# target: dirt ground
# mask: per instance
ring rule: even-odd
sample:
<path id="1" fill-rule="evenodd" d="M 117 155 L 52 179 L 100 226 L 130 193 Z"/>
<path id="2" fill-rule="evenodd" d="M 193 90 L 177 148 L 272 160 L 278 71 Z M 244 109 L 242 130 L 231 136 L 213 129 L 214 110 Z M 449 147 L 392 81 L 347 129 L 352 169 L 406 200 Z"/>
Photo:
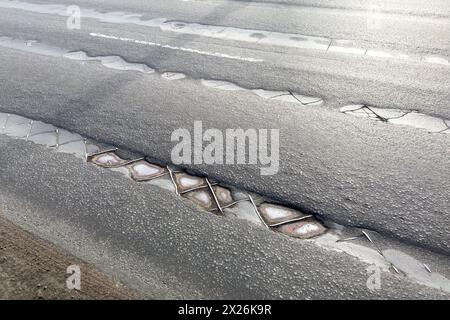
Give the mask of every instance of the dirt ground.
<path id="1" fill-rule="evenodd" d="M 0 217 L 0 299 L 72 299 L 76 300 L 97 299 L 135 299 L 139 298 L 138 294 L 124 287 L 121 283 L 112 280 L 92 266 L 68 254 L 51 244 L 34 236 Z M 67 273 L 67 268 L 72 265 L 80 266 L 80 279 L 81 289 L 67 289 L 66 279 L 72 275 Z"/>

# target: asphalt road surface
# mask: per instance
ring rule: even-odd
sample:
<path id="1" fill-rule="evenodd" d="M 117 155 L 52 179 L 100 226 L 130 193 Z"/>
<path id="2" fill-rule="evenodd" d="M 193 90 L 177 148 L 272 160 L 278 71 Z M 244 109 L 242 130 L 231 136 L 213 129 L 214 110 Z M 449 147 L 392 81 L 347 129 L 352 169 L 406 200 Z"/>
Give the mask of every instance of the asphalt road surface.
<path id="1" fill-rule="evenodd" d="M 183 128 L 193 131 L 194 121 L 202 121 L 205 128 L 279 129 L 279 172 L 270 176 L 260 176 L 260 165 L 185 164 L 183 169 L 256 193 L 331 222 L 374 231 L 388 243 L 433 261 L 442 275 L 449 277 L 450 231 L 449 199 L 450 181 L 449 133 L 450 117 L 450 4 L 446 1 L 326 1 L 304 0 L 264 1 L 191 0 L 145 1 L 0 1 L 0 112 L 16 114 L 51 124 L 155 160 L 163 164 L 171 164 L 172 131 Z M 321 248 L 231 220 L 202 214 L 200 210 L 164 191 L 132 185 L 124 178 L 104 173 L 25 142 L 19 142 L 0 134 L 1 158 L 0 214 L 105 270 L 113 262 L 122 277 L 150 297 L 253 298 L 432 298 L 445 296 L 445 292 L 386 270 L 389 285 L 376 294 L 366 288 L 366 263 L 346 254 L 328 253 Z M 342 107 L 355 104 L 419 114 L 423 122 L 376 121 L 340 111 Z M 66 235 L 54 235 L 58 220 L 80 242 L 74 247 Z M 80 7 L 80 28 L 75 28 L 70 15 Z M 98 251 L 123 252 L 119 262 Z M 82 233 L 91 245 L 82 246 Z M 307 274 L 292 275 L 306 268 Z M 118 70 L 133 66 L 135 71 Z"/>

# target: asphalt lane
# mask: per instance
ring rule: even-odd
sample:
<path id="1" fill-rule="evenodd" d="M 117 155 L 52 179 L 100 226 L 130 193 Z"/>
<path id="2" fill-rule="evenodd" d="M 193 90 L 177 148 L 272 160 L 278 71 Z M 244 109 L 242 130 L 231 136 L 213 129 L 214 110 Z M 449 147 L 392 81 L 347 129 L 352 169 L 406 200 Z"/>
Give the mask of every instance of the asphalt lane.
<path id="1" fill-rule="evenodd" d="M 346 254 L 323 249 L 310 242 L 295 240 L 239 220 L 228 219 L 208 214 L 171 192 L 146 184 L 137 184 L 117 173 L 96 167 L 70 155 L 61 154 L 31 143 L 0 136 L 0 178 L 0 213 L 15 222 L 57 243 L 70 252 L 89 261 L 103 261 L 98 263 L 104 272 L 122 276 L 121 280 L 141 290 L 151 298 L 250 299 L 448 299 L 448 294 L 415 283 L 406 277 L 383 271 L 381 275 L 382 283 L 380 290 L 368 290 L 367 285 L 367 264 Z M 89 241 L 82 240 L 87 233 Z"/>
<path id="2" fill-rule="evenodd" d="M 370 105 L 388 108 L 413 109 L 428 114 L 450 119 L 450 93 L 448 89 L 450 85 L 450 66 L 427 64 L 420 62 L 327 53 L 314 50 L 295 50 L 291 48 L 277 47 L 234 41 L 229 41 L 165 32 L 158 29 L 122 24 L 106 24 L 87 18 L 81 30 L 67 30 L 66 25 L 66 18 L 52 15 L 44 15 L 15 10 L 2 10 L 4 18 L 0 22 L 0 29 L 3 35 L 24 40 L 36 40 L 43 43 L 75 51 L 82 50 L 93 56 L 110 55 L 119 55 L 128 61 L 144 63 L 160 71 L 172 71 L 184 73 L 195 79 L 204 78 L 230 81 L 247 88 L 275 90 L 288 90 L 326 99 L 325 107 L 338 108 L 350 103 L 365 103 Z M 255 58 L 264 60 L 259 63 L 207 56 L 194 53 L 108 39 L 96 38 L 89 35 L 93 32 L 97 33 L 184 47 L 210 52 L 217 52 L 235 56 Z"/>
<path id="3" fill-rule="evenodd" d="M 401 5 L 387 1 L 368 2 L 340 1 L 327 2 L 319 1 L 299 2 L 300 5 L 288 5 L 284 2 L 272 1 L 270 3 L 242 1 L 198 1 L 162 0 L 148 2 L 139 0 L 129 1 L 124 5 L 122 1 L 111 1 L 67 0 L 59 1 L 45 0 L 38 3 L 62 3 L 68 5 L 78 5 L 83 8 L 98 8 L 107 11 L 115 11 L 142 14 L 144 18 L 166 18 L 170 20 L 262 30 L 301 33 L 306 35 L 327 36 L 337 39 L 345 39 L 410 51 L 418 51 L 440 53 L 448 52 L 449 45 L 444 36 L 450 32 L 450 24 L 448 20 L 450 9 L 450 4 L 440 1 L 430 1 L 426 4 L 415 2 Z M 368 24 L 369 17 L 375 17 L 376 28 L 371 30 Z"/>
<path id="4" fill-rule="evenodd" d="M 86 136 L 124 148 L 133 150 L 168 163 L 174 143 L 170 139 L 173 131 L 180 128 L 193 129 L 194 120 L 202 120 L 204 128 L 280 128 L 280 171 L 275 176 L 260 176 L 259 166 L 239 165 L 188 165 L 189 168 L 246 189 L 255 191 L 304 210 L 344 224 L 362 226 L 448 253 L 450 236 L 448 228 L 442 227 L 449 224 L 448 205 L 449 176 L 448 135 L 431 134 L 417 129 L 361 120 L 324 108 L 301 106 L 286 102 L 266 100 L 246 92 L 231 92 L 209 89 L 189 80 L 176 82 L 165 81 L 157 75 L 142 75 L 106 69 L 97 63 L 83 63 L 4 49 L 2 54 L 4 63 L 0 66 L 2 111 L 14 112 L 58 125 Z"/>

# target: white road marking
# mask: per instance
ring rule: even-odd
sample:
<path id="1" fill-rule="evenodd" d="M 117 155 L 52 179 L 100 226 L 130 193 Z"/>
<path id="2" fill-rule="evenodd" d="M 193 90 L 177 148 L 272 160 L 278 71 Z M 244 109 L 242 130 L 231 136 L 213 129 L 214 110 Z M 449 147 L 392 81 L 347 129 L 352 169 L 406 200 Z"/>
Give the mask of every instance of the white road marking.
<path id="1" fill-rule="evenodd" d="M 97 33 L 90 33 L 89 35 L 93 37 L 104 38 L 108 39 L 115 40 L 150 46 L 154 46 L 163 48 L 167 49 L 176 50 L 192 53 L 203 55 L 211 56 L 229 59 L 245 61 L 252 62 L 263 62 L 263 60 L 261 59 L 245 57 L 238 56 L 234 56 L 222 53 L 216 52 L 211 52 L 194 49 L 190 48 L 174 46 L 170 45 L 157 43 L 148 41 L 133 39 L 124 37 L 120 37 L 112 35 L 108 35 Z"/>

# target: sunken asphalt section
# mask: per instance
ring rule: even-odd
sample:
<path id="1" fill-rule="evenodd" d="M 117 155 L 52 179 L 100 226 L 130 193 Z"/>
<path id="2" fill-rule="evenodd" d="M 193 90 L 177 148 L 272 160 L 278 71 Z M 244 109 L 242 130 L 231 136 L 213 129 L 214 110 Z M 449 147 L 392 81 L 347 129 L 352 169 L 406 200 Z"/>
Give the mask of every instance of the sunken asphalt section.
<path id="1" fill-rule="evenodd" d="M 371 291 L 366 288 L 367 265 L 348 255 L 322 249 L 314 244 L 283 236 L 241 221 L 208 214 L 171 192 L 146 184 L 135 184 L 118 173 L 96 167 L 72 156 L 53 152 L 32 143 L 0 136 L 0 179 L 0 214 L 47 240 L 54 241 L 73 254 L 99 266 L 104 271 L 118 276 L 151 298 L 173 298 L 288 299 L 388 298 L 393 299 L 415 298 L 430 299 L 448 299 L 448 294 L 421 286 L 392 273 L 383 272 L 381 290 Z"/>
<path id="2" fill-rule="evenodd" d="M 108 70 L 95 62 L 83 63 L 19 52 L 14 50 L 2 49 L 0 100 L 1 112 L 12 112 L 56 125 L 102 142 L 141 153 L 165 163 L 170 163 L 170 152 L 174 144 L 170 140 L 172 131 L 179 128 L 192 129 L 194 120 L 202 120 L 204 128 L 280 128 L 280 172 L 273 176 L 259 176 L 259 167 L 234 165 L 218 166 L 197 165 L 188 167 L 218 180 L 262 194 L 308 213 L 312 213 L 343 224 L 364 227 L 448 254 L 450 250 L 450 237 L 448 207 L 449 173 L 448 134 L 430 134 L 421 130 L 362 120 L 322 107 L 308 107 L 277 101 L 265 100 L 246 92 L 229 92 L 205 88 L 192 80 L 168 82 L 156 74 L 146 75 Z"/>

